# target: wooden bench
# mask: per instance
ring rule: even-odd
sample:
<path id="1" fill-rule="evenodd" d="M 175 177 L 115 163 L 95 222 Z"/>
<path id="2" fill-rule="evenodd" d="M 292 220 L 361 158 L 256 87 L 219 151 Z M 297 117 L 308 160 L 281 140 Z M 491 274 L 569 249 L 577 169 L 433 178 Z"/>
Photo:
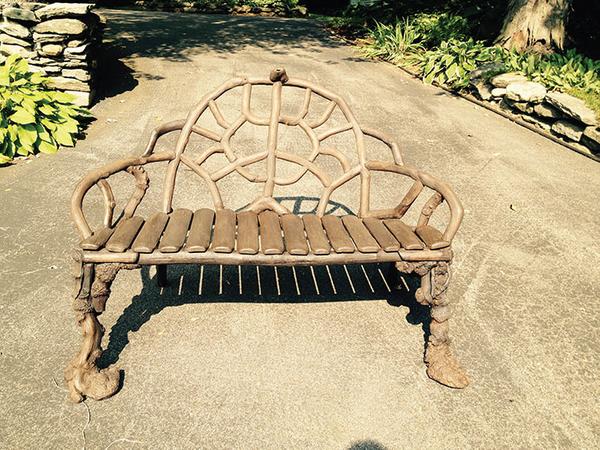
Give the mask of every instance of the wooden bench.
<path id="1" fill-rule="evenodd" d="M 72 197 L 71 213 L 82 239 L 75 255 L 76 288 L 74 307 L 84 337 L 81 350 L 64 371 L 71 399 L 77 403 L 85 398 L 102 399 L 116 393 L 119 383 L 119 371 L 112 367 L 100 370 L 96 364 L 102 352 L 101 343 L 104 330 L 98 319 L 110 294 L 111 284 L 120 269 L 130 269 L 156 264 L 158 284 L 165 285 L 167 264 L 274 265 L 320 265 L 391 262 L 401 272 L 419 274 L 422 283 L 415 295 L 419 303 L 431 306 L 431 325 L 424 359 L 429 377 L 447 386 L 463 389 L 469 381 L 450 351 L 448 332 L 449 307 L 446 292 L 450 276 L 449 268 L 452 257 L 451 242 L 461 223 L 463 210 L 458 198 L 446 183 L 403 163 L 398 146 L 383 133 L 359 126 L 348 106 L 340 97 L 307 81 L 288 78 L 284 69 L 274 69 L 268 78 L 234 78 L 203 98 L 184 120 L 167 123 L 154 131 L 143 155 L 120 160 L 90 173 L 79 183 Z M 314 214 L 293 215 L 274 196 L 275 187 L 293 185 L 310 172 L 321 185 L 321 194 Z M 171 208 L 176 180 L 182 169 L 197 175 L 210 194 L 212 207 L 195 210 Z M 373 210 L 370 205 L 371 176 L 379 171 L 394 177 L 408 177 L 409 187 L 394 208 Z M 225 207 L 217 182 L 230 174 L 240 175 L 250 183 L 260 183 L 262 193 L 242 210 L 234 211 Z M 325 214 L 333 193 L 344 184 L 357 179 L 361 198 L 357 215 L 340 216 Z M 154 164 L 166 166 L 160 210 L 144 217 L 135 214 L 149 186 L 149 177 L 145 169 Z M 267 144 L 254 153 L 239 156 L 231 142 L 232 137 L 246 121 L 265 130 Z M 298 126 L 313 146 L 304 156 L 278 149 L 278 128 Z M 115 218 L 115 198 L 108 180 L 119 172 L 130 173 L 135 183 L 134 191 L 119 216 Z M 98 186 L 104 199 L 103 226 L 91 228 L 83 211 L 84 198 L 92 186 Z M 218 104 L 224 93 L 241 90 L 241 113 L 233 122 L 225 119 Z M 270 89 L 270 115 L 259 115 L 251 109 L 252 90 L 258 86 Z M 323 144 L 328 138 L 348 131 L 355 142 L 354 160 L 333 146 Z M 292 115 L 282 112 L 282 93 L 289 89 L 302 90 L 303 102 Z M 382 143 L 391 157 L 387 162 L 367 158 L 364 140 L 368 137 Z M 415 225 L 402 221 L 406 213 L 426 189 L 433 193 L 424 204 Z M 438 230 L 429 224 L 430 216 L 445 201 L 450 213 L 444 230 Z M 198 135 L 213 143 L 196 157 L 188 156 L 189 137 Z M 159 137 L 171 132 L 179 132 L 174 151 L 154 152 Z M 341 175 L 334 176 L 318 164 L 318 155 L 332 157 L 341 168 Z M 311 101 L 327 102 L 317 119 L 308 119 Z M 283 176 L 278 174 L 277 167 L 282 161 L 296 166 L 297 174 Z M 206 161 L 213 155 L 225 156 L 227 163 L 216 169 L 206 167 Z M 198 123 L 206 115 L 212 115 L 221 132 L 212 131 Z M 337 109 L 344 122 L 330 128 L 327 123 Z M 258 172 L 253 166 L 261 163 L 264 170 Z"/>

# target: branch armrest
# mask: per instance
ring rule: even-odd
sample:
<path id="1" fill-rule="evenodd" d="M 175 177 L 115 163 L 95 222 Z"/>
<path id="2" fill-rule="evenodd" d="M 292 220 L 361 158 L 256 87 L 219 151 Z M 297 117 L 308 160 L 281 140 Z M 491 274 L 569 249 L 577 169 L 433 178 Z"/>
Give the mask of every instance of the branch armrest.
<path id="1" fill-rule="evenodd" d="M 374 171 L 392 172 L 407 176 L 435 191 L 434 195 L 427 201 L 423 208 L 416 227 L 423 227 L 427 225 L 430 217 L 435 209 L 445 200 L 449 206 L 450 212 L 450 219 L 441 238 L 450 245 L 462 221 L 464 212 L 463 207 L 457 196 L 448 184 L 430 175 L 415 168 L 382 161 L 370 161 L 365 164 L 367 169 Z M 404 199 L 397 208 L 402 209 L 404 213 L 416 198 L 409 191 L 408 197 L 412 197 L 408 206 Z"/>
<path id="2" fill-rule="evenodd" d="M 116 204 L 112 189 L 107 179 L 113 174 L 123 171 L 130 173 L 135 179 L 136 188 L 124 208 L 122 217 L 132 217 L 142 200 L 148 187 L 149 181 L 148 177 L 142 166 L 148 163 L 171 160 L 174 156 L 172 152 L 162 152 L 147 156 L 128 158 L 114 162 L 91 172 L 82 179 L 75 189 L 71 199 L 71 213 L 75 224 L 82 238 L 85 239 L 94 234 L 83 213 L 83 199 L 93 185 L 98 185 L 103 195 L 105 208 L 104 221 L 104 227 L 111 227 L 114 209 Z"/>

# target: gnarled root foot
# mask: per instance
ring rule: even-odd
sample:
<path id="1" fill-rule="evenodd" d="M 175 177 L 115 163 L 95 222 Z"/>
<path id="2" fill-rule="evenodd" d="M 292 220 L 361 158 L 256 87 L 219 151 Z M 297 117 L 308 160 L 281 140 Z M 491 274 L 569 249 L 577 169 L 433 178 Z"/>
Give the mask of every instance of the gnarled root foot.
<path id="1" fill-rule="evenodd" d="M 100 370 L 95 366 L 87 367 L 75 367 L 71 364 L 65 371 L 65 380 L 69 389 L 69 399 L 73 402 L 77 403 L 82 401 L 87 397 L 97 400 L 101 400 L 109 397 L 115 394 L 119 390 L 120 373 L 118 369 L 114 368 L 109 368 Z"/>
<path id="2" fill-rule="evenodd" d="M 116 393 L 119 388 L 120 374 L 117 368 L 98 369 L 96 362 L 102 353 L 101 342 L 104 331 L 94 312 L 83 313 L 80 321 L 83 337 L 83 343 L 80 352 L 65 369 L 65 380 L 69 390 L 69 399 L 74 402 L 81 402 L 87 397 L 98 400 L 109 397 Z"/>
<path id="3" fill-rule="evenodd" d="M 436 345 L 430 342 L 427 347 L 424 360 L 427 366 L 427 375 L 432 379 L 446 386 L 461 389 L 467 387 L 470 382 L 464 370 L 452 354 L 448 343 L 441 343 Z"/>

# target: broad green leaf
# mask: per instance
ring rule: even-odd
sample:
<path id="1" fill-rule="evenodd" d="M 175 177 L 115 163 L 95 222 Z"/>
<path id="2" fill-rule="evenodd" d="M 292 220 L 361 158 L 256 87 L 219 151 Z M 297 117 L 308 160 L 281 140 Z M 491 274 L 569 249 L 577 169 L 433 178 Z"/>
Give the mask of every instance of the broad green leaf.
<path id="1" fill-rule="evenodd" d="M 50 115 L 54 114 L 55 110 L 53 107 L 47 104 L 43 104 L 43 105 L 39 107 L 39 111 L 45 115 Z"/>
<path id="2" fill-rule="evenodd" d="M 20 124 L 26 124 L 35 123 L 35 116 L 28 111 L 24 108 L 19 107 L 9 118 L 14 122 Z"/>
<path id="3" fill-rule="evenodd" d="M 70 133 L 65 130 L 60 124 L 52 133 L 52 135 L 60 145 L 69 146 L 73 146 L 74 144 Z"/>
<path id="4" fill-rule="evenodd" d="M 38 134 L 35 125 L 23 125 L 18 128 L 17 133 L 21 144 L 26 145 L 30 145 L 34 144 L 38 137 Z"/>
<path id="5" fill-rule="evenodd" d="M 39 141 L 38 148 L 40 152 L 50 154 L 56 153 L 58 150 L 56 144 L 47 142 L 45 141 Z"/>

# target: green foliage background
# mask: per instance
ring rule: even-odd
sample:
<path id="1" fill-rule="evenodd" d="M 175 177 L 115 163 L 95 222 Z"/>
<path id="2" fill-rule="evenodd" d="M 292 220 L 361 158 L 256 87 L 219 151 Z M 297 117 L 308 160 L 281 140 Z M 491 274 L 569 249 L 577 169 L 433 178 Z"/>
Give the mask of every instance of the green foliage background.
<path id="1" fill-rule="evenodd" d="M 73 105 L 74 96 L 52 89 L 48 79 L 38 73 L 29 72 L 27 61 L 15 55 L 10 55 L 0 66 L 0 164 L 10 162 L 16 155 L 25 156 L 38 153 L 54 153 L 58 151 L 59 146 L 73 146 L 77 135 L 83 128 L 82 122 L 85 117 L 89 117 L 89 113 L 86 109 Z"/>

